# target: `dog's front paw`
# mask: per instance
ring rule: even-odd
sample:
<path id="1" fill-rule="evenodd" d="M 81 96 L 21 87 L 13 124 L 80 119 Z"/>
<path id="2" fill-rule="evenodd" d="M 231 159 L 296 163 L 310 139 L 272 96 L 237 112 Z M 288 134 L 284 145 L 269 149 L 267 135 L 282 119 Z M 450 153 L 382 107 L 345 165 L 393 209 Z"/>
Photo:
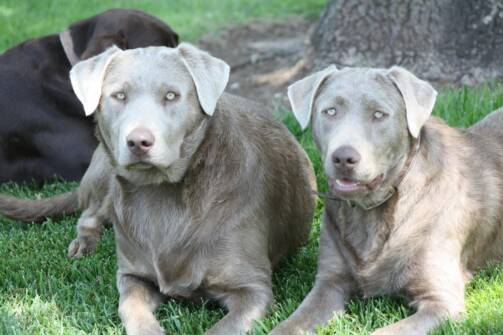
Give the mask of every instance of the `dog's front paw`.
<path id="1" fill-rule="evenodd" d="M 68 248 L 68 258 L 80 258 L 93 252 L 96 248 L 97 243 L 97 239 L 87 237 L 81 238 L 83 237 L 78 237 L 73 240 L 70 244 Z"/>
<path id="2" fill-rule="evenodd" d="M 303 330 L 302 330 L 296 327 L 290 327 L 286 324 L 280 324 L 280 325 L 273 329 L 269 334 L 270 335 L 304 335 L 313 334 L 307 331 Z"/>
<path id="3" fill-rule="evenodd" d="M 79 220 L 77 226 L 78 233 L 77 238 L 73 240 L 70 244 L 68 248 L 68 258 L 80 258 L 92 252 L 96 249 L 97 243 L 101 236 L 101 229 L 102 223 L 95 215 L 87 216 L 82 215 Z"/>
<path id="4" fill-rule="evenodd" d="M 396 335 L 405 334 L 398 329 L 392 325 L 386 327 L 380 328 L 371 333 L 371 335 Z"/>
<path id="5" fill-rule="evenodd" d="M 126 327 L 126 334 L 129 335 L 165 335 L 164 331 L 157 322 L 146 322 L 137 325 L 133 327 L 127 326 Z"/>

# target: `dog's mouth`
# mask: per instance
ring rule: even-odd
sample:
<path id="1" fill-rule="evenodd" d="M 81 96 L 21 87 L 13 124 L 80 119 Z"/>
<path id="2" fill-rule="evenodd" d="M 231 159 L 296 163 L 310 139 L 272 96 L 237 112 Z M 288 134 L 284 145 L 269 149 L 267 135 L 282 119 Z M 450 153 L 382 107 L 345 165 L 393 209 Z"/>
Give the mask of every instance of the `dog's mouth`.
<path id="1" fill-rule="evenodd" d="M 150 162 L 144 161 L 136 161 L 138 162 L 131 163 L 125 166 L 126 171 L 137 172 L 143 172 L 147 173 L 154 172 L 162 172 L 168 169 L 169 166 L 164 166 Z"/>
<path id="2" fill-rule="evenodd" d="M 156 168 L 156 166 L 152 164 L 147 162 L 140 161 L 138 162 L 132 163 L 125 166 L 127 170 L 134 171 L 144 171 L 154 169 Z"/>
<path id="3" fill-rule="evenodd" d="M 363 181 L 347 178 L 328 178 L 328 182 L 331 193 L 337 196 L 351 196 L 363 194 L 373 190 L 379 186 L 382 182 L 384 178 L 383 173 L 370 181 Z"/>

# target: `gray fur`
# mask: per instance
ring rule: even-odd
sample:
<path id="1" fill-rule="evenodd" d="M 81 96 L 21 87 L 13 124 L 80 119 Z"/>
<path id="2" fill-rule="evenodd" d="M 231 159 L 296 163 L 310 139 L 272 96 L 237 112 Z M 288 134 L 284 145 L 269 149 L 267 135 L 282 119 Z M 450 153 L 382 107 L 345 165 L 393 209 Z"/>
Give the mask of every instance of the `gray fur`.
<path id="1" fill-rule="evenodd" d="M 69 248 L 70 255 L 78 256 L 92 249 L 97 239 L 101 221 L 110 217 L 115 229 L 118 263 L 117 284 L 120 295 L 119 312 L 128 334 L 163 334 L 162 329 L 152 313 L 166 297 L 182 297 L 193 299 L 204 297 L 215 299 L 228 309 L 228 314 L 206 334 L 243 334 L 250 328 L 252 321 L 264 315 L 272 300 L 271 275 L 273 267 L 281 260 L 295 252 L 307 239 L 314 211 L 314 200 L 310 191 L 315 187 L 312 167 L 305 153 L 285 128 L 249 101 L 223 94 L 212 116 L 205 114 L 200 107 L 195 86 L 178 53 L 166 53 L 164 47 L 120 52 L 121 57 L 110 61 L 104 77 L 100 105 L 95 114 L 101 144 L 83 181 L 87 190 L 81 189 L 81 205 L 88 208 L 79 222 L 79 235 Z M 137 169 L 121 151 L 123 141 L 122 122 L 132 122 L 128 113 L 143 113 L 147 119 L 150 113 L 177 113 L 177 121 L 156 133 L 156 144 L 163 133 L 172 147 L 179 142 L 170 135 L 183 137 L 179 150 L 163 156 L 161 149 L 155 157 L 142 160 L 143 167 Z M 127 81 L 129 96 L 139 95 L 145 104 L 137 104 L 131 99 L 129 107 L 120 107 L 111 95 Z M 159 105 L 154 98 L 164 87 L 177 86 L 180 96 L 177 104 Z M 85 234 L 88 227 L 95 227 L 94 234 Z"/>
<path id="2" fill-rule="evenodd" d="M 24 221 L 30 223 L 41 223 L 47 217 L 56 217 L 73 214 L 78 208 L 78 192 L 74 191 L 71 191 L 49 199 L 21 199 L 5 195 L 0 195 L 0 213 L 3 215 L 12 219 Z"/>
<path id="3" fill-rule="evenodd" d="M 471 279 L 473 272 L 489 263 L 503 261 L 503 110 L 495 112 L 468 130 L 451 128 L 438 118 L 431 117 L 419 128 L 420 133 L 411 134 L 406 121 L 406 104 L 400 88 L 389 75 L 389 70 L 348 68 L 330 75 L 317 93 L 312 117 L 314 138 L 324 158 L 330 192 L 341 200 L 326 200 L 321 235 L 316 281 L 312 290 L 294 314 L 276 328 L 271 334 L 303 334 L 328 321 L 337 313 L 343 313 L 347 301 L 356 294 L 366 297 L 385 295 L 404 295 L 416 310 L 415 314 L 389 326 L 377 330 L 372 334 L 425 334 L 447 318 L 459 318 L 464 312 L 464 286 Z M 349 143 L 362 152 L 362 160 L 348 177 L 365 182 L 383 173 L 384 177 L 377 186 L 349 195 L 338 193 L 333 182 L 341 173 L 328 161 L 333 149 Z M 376 208 L 367 211 L 360 205 L 372 198 L 380 198 L 383 188 L 396 187 L 395 195 Z M 321 114 L 321 109 L 335 106 L 343 112 L 335 122 Z M 370 117 L 375 110 L 385 111 L 389 115 L 378 123 Z M 430 90 L 426 105 L 430 105 L 435 93 L 427 87 L 422 87 L 419 96 Z M 415 150 L 419 134 L 419 151 Z"/>

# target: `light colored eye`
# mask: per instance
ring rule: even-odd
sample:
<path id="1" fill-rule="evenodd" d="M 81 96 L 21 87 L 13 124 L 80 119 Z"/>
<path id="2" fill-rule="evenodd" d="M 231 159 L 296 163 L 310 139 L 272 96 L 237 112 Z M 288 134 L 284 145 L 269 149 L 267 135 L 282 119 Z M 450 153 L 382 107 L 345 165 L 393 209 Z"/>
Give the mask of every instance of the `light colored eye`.
<path id="1" fill-rule="evenodd" d="M 333 117 L 333 116 L 337 115 L 337 110 L 334 108 L 330 108 L 323 111 L 326 115 Z"/>
<path id="2" fill-rule="evenodd" d="M 124 92 L 118 92 L 114 94 L 114 97 L 118 100 L 124 101 L 126 98 L 126 96 Z"/>
<path id="3" fill-rule="evenodd" d="M 171 91 L 167 93 L 165 97 L 167 101 L 168 100 L 169 101 L 173 101 L 176 97 L 176 93 L 175 93 Z"/>
<path id="4" fill-rule="evenodd" d="M 382 119 L 385 115 L 385 113 L 380 111 L 375 111 L 373 115 L 375 119 Z"/>

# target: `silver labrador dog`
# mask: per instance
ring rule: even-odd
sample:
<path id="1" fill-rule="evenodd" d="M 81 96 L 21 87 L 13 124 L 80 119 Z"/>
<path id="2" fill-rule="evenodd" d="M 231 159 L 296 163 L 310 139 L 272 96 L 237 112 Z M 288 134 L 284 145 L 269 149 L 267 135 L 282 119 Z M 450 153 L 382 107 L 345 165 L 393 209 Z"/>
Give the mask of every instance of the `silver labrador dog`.
<path id="1" fill-rule="evenodd" d="M 72 85 L 87 114 L 95 114 L 100 144 L 80 188 L 75 192 L 59 197 L 53 202 L 35 202 L 44 213 L 53 213 L 66 208 L 79 197 L 84 208 L 88 207 L 79 221 L 79 237 L 70 248 L 70 255 L 83 248 L 79 241 L 85 240 L 86 228 L 93 237 L 102 219 L 112 219 L 115 232 L 118 262 L 117 284 L 120 295 L 119 312 L 128 334 L 162 334 L 163 330 L 152 313 L 167 296 L 194 299 L 205 297 L 215 299 L 228 309 L 228 314 L 205 334 L 244 334 L 251 326 L 253 321 L 265 314 L 272 299 L 271 271 L 278 262 L 294 252 L 307 240 L 313 216 L 315 201 L 311 190 L 316 187 L 313 169 L 305 153 L 285 127 L 248 101 L 223 94 L 229 75 L 229 66 L 222 61 L 188 44 L 180 44 L 178 48 L 153 47 L 123 51 L 114 47 L 97 56 L 78 63 L 71 71 Z M 2 210 L 15 217 L 31 210 L 5 206 L 10 200 L 4 197 L 0 202 Z"/>
<path id="2" fill-rule="evenodd" d="M 350 68 L 339 70 L 332 66 L 291 85 L 288 93 L 296 117 L 304 129 L 311 122 L 315 142 L 322 155 L 330 191 L 325 206 L 316 280 L 313 288 L 294 314 L 276 328 L 271 334 L 303 334 L 325 323 L 337 313 L 342 313 L 349 298 L 357 293 L 365 297 L 400 294 L 406 296 L 416 310 L 415 314 L 389 326 L 376 330 L 373 334 L 425 334 L 447 317 L 458 318 L 464 310 L 464 286 L 474 271 L 490 262 L 500 262 L 503 258 L 503 112 L 496 112 L 469 129 L 451 128 L 438 118 L 430 117 L 437 94 L 431 85 L 398 66 L 388 69 Z"/>

